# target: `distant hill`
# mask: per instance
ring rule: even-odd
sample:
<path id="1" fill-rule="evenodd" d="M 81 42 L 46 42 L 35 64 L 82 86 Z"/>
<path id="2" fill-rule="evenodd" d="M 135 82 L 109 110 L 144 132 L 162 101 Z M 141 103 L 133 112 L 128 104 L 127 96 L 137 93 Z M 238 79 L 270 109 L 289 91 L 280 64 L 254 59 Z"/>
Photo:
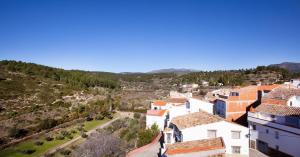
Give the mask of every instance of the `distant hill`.
<path id="1" fill-rule="evenodd" d="M 272 64 L 268 66 L 274 67 L 278 67 L 286 69 L 290 71 L 291 72 L 300 72 L 300 63 L 286 62 L 282 62 L 284 63 L 276 64 Z"/>
<path id="2" fill-rule="evenodd" d="M 171 68 L 167 69 L 164 69 L 154 70 L 147 73 L 171 73 L 182 74 L 186 74 L 194 72 L 197 72 L 197 70 L 189 69 L 182 68 L 180 69 Z"/>

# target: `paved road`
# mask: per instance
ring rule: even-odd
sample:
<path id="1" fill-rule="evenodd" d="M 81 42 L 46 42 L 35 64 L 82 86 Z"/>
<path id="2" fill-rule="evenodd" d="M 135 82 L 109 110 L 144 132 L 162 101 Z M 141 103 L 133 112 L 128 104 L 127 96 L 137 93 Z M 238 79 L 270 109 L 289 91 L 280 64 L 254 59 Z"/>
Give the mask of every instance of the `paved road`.
<path id="1" fill-rule="evenodd" d="M 97 129 L 101 129 L 107 126 L 108 126 L 115 121 L 119 119 L 121 119 L 127 117 L 133 118 L 133 113 L 131 112 L 123 112 L 117 111 L 118 115 L 117 117 L 105 123 L 100 125 L 93 129 L 87 132 L 86 134 L 89 136 L 91 133 L 96 132 Z M 83 138 L 81 136 L 77 136 L 79 137 L 74 138 L 71 140 L 63 144 L 53 148 L 47 151 L 47 153 L 51 154 L 56 152 L 57 149 L 61 149 L 69 146 L 75 142 Z"/>

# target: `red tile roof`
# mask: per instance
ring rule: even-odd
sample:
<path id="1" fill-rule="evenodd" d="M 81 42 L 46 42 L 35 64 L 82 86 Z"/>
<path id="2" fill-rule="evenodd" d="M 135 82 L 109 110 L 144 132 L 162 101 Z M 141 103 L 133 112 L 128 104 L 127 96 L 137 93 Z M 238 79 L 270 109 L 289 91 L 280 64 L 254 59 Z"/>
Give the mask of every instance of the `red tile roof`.
<path id="1" fill-rule="evenodd" d="M 171 98 L 166 100 L 168 101 L 166 102 L 178 104 L 183 104 L 188 100 L 185 98 Z"/>
<path id="2" fill-rule="evenodd" d="M 254 112 L 266 113 L 268 114 L 282 116 L 289 116 L 300 117 L 300 108 L 298 107 L 292 107 L 284 105 L 276 105 L 264 104 L 260 104 L 256 109 L 255 107 Z"/>
<path id="3" fill-rule="evenodd" d="M 157 106 L 164 106 L 168 103 L 167 102 L 160 100 L 158 100 L 153 103 L 153 104 Z"/>
<path id="4" fill-rule="evenodd" d="M 162 116 L 168 111 L 166 110 L 147 110 L 147 115 L 154 116 Z"/>
<path id="5" fill-rule="evenodd" d="M 188 153 L 205 151 L 221 149 L 225 149 L 225 146 L 222 138 L 220 137 L 218 138 L 217 138 L 198 140 L 185 142 L 181 142 L 169 145 L 167 145 L 167 147 L 166 154 L 170 155 L 177 154 L 181 154 Z"/>
<path id="6" fill-rule="evenodd" d="M 198 112 L 192 113 L 185 115 L 179 116 L 172 119 L 171 122 L 172 123 L 178 127 L 179 129 L 183 129 L 196 126 L 199 125 L 207 124 L 212 123 L 218 122 L 226 119 L 224 119 L 218 116 L 210 114 L 206 112 L 202 111 Z"/>

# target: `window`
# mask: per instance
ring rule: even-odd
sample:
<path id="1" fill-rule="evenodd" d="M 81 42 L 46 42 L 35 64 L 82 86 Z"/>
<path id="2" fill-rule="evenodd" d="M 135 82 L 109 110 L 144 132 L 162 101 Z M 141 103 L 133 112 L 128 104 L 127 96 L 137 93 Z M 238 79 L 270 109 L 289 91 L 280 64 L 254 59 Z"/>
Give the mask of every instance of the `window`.
<path id="1" fill-rule="evenodd" d="M 171 133 L 167 133 L 167 143 L 171 143 Z"/>
<path id="2" fill-rule="evenodd" d="M 267 130 L 266 128 L 266 134 L 270 133 L 269 132 L 268 128 Z"/>
<path id="3" fill-rule="evenodd" d="M 279 132 L 277 131 L 275 131 L 275 138 L 278 139 L 279 139 Z"/>
<path id="4" fill-rule="evenodd" d="M 293 103 L 291 102 L 293 101 L 290 101 L 290 105 L 291 107 Z"/>
<path id="5" fill-rule="evenodd" d="M 255 130 L 256 130 L 256 125 L 252 125 L 252 129 Z"/>
<path id="6" fill-rule="evenodd" d="M 278 151 L 279 150 L 279 146 L 277 144 L 276 146 L 276 150 Z"/>
<path id="7" fill-rule="evenodd" d="M 231 135 L 232 139 L 240 139 L 240 131 L 231 131 Z"/>
<path id="8" fill-rule="evenodd" d="M 241 147 L 239 146 L 232 146 L 232 154 L 240 154 L 240 151 Z"/>
<path id="9" fill-rule="evenodd" d="M 208 130 L 208 138 L 216 138 L 216 130 Z"/>

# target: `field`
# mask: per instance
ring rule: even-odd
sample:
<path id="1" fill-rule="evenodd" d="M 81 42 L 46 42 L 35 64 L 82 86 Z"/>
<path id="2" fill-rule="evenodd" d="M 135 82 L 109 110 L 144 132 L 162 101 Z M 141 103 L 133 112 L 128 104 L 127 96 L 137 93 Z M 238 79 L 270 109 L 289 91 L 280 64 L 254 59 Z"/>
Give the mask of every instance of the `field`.
<path id="1" fill-rule="evenodd" d="M 0 154 L 1 157 L 31 157 L 40 156 L 42 155 L 50 149 L 54 148 L 62 144 L 71 140 L 70 138 L 65 138 L 61 140 L 55 139 L 55 138 L 51 141 L 46 141 L 44 137 L 44 136 L 37 139 L 32 139 L 22 142 L 17 145 L 13 147 L 11 147 L 1 151 Z M 96 120 L 88 121 L 84 122 L 84 130 L 89 131 L 96 128 L 96 127 L 105 123 L 109 121 L 110 120 L 106 118 L 103 120 Z M 26 154 L 21 151 L 25 151 L 23 150 L 34 150 L 36 151 L 31 154 Z M 80 136 L 79 130 L 74 133 L 72 133 L 72 137 L 75 138 L 79 136 Z M 77 129 L 76 128 L 76 126 L 73 126 L 66 129 L 65 130 L 69 131 Z M 36 145 L 35 143 L 36 141 L 40 141 L 44 143 L 41 145 Z M 56 137 L 60 133 L 55 133 Z"/>

